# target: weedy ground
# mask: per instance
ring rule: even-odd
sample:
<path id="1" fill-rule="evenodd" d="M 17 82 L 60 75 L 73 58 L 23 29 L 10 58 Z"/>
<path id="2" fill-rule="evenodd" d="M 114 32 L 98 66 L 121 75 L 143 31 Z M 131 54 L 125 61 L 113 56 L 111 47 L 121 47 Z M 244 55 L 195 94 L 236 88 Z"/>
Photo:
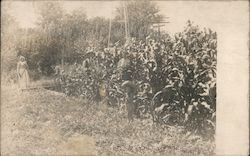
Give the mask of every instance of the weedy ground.
<path id="1" fill-rule="evenodd" d="M 169 156 L 174 155 L 207 155 L 214 155 L 214 141 L 204 140 L 198 136 L 192 135 L 188 137 L 183 133 L 183 128 L 174 126 L 162 126 L 153 124 L 151 119 L 141 120 L 135 120 L 129 124 L 127 120 L 125 110 L 116 108 L 109 107 L 104 104 L 99 104 L 89 103 L 82 99 L 78 98 L 66 97 L 64 94 L 44 89 L 35 89 L 18 92 L 17 88 L 9 86 L 7 87 L 2 86 L 1 95 L 1 155 L 16 155 L 20 156 L 35 155 L 99 155 L 103 156 L 118 155 L 144 155 L 165 155 Z"/>

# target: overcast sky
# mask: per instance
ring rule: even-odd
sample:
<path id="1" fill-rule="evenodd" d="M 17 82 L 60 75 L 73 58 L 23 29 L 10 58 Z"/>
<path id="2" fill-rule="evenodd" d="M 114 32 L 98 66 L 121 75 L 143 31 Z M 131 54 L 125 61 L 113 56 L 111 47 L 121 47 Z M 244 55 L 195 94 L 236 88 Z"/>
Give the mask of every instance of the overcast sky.
<path id="1" fill-rule="evenodd" d="M 248 11 L 248 6 L 247 1 L 243 1 L 237 2 L 238 1 L 225 2 L 211 1 L 213 2 L 205 1 L 154 1 L 160 9 L 160 13 L 169 18 L 170 23 L 165 25 L 164 29 L 171 33 L 182 31 L 188 19 L 192 21 L 196 24 L 202 27 L 208 27 L 213 29 L 216 31 L 217 28 L 222 28 L 228 24 L 232 22 L 240 22 L 246 20 L 243 16 L 241 20 L 239 15 L 244 14 Z M 109 18 L 110 16 L 114 16 L 114 9 L 122 3 L 119 1 L 64 1 L 62 3 L 64 8 L 69 12 L 77 8 L 81 7 L 85 10 L 88 17 L 102 16 Z M 12 4 L 11 14 L 16 17 L 21 27 L 34 27 L 37 19 L 36 9 L 35 4 L 38 2 L 26 1 L 13 1 Z"/>

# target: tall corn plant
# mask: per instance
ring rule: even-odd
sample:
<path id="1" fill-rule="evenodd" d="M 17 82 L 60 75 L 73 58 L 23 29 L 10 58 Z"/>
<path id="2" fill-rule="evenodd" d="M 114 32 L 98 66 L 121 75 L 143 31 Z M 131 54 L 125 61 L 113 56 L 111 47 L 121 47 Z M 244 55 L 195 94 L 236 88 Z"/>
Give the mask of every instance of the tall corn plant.
<path id="1" fill-rule="evenodd" d="M 143 98 L 145 105 L 151 102 L 150 110 L 154 121 L 161 122 L 168 124 L 181 125 L 185 126 L 187 130 L 193 131 L 203 135 L 208 134 L 213 134 L 215 129 L 216 93 L 216 72 L 217 34 L 209 29 L 200 30 L 198 26 L 195 26 L 189 21 L 184 31 L 172 37 L 165 35 L 152 43 L 136 41 L 125 49 L 120 47 L 122 53 L 128 49 L 133 49 L 129 55 L 132 62 L 133 67 L 136 71 L 133 75 L 134 81 L 140 86 L 140 84 L 148 84 L 153 95 L 145 94 L 149 97 Z M 105 52 L 103 58 L 93 57 L 91 61 L 95 63 L 89 66 L 87 70 L 83 65 L 76 67 L 70 74 L 66 74 L 63 82 L 64 92 L 70 95 L 89 97 L 95 100 L 98 95 L 98 86 L 105 81 L 107 85 L 109 101 L 114 101 L 118 102 L 123 96 L 121 85 L 122 81 L 119 75 L 119 65 L 114 60 L 115 57 Z M 149 47 L 155 46 L 151 50 L 154 57 L 147 57 L 148 53 L 145 47 Z M 140 98 L 140 91 L 135 97 Z M 133 53 L 136 55 L 131 55 Z"/>
<path id="2" fill-rule="evenodd" d="M 154 115 L 156 118 L 164 120 L 166 122 L 174 122 L 180 124 L 184 124 L 188 129 L 193 130 L 198 133 L 204 135 L 208 133 L 214 133 L 215 127 L 216 96 L 216 74 L 217 34 L 209 29 L 200 30 L 198 26 L 193 26 L 189 20 L 187 26 L 184 31 L 184 32 L 176 34 L 173 40 L 173 45 L 167 54 L 165 50 L 166 62 L 160 72 L 165 74 L 166 86 L 155 94 L 153 99 Z"/>

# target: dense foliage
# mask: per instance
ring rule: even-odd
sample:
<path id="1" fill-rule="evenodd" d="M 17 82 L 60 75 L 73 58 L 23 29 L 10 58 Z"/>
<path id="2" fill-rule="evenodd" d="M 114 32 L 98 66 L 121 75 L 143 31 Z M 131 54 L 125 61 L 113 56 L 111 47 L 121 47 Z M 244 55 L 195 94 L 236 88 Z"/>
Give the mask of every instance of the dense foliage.
<path id="1" fill-rule="evenodd" d="M 214 133 L 215 127 L 216 97 L 216 71 L 217 37 L 216 33 L 209 29 L 200 30 L 197 25 L 195 26 L 189 21 L 184 31 L 172 37 L 166 34 L 156 38 L 150 36 L 144 41 L 133 38 L 124 46 L 118 45 L 108 49 L 100 50 L 90 48 L 81 63 L 77 63 L 68 71 L 62 72 L 61 81 L 63 90 L 67 95 L 88 97 L 89 100 L 105 101 L 111 105 L 122 106 L 126 97 L 126 90 L 122 86 L 128 79 L 131 83 L 129 92 L 133 95 L 133 104 L 135 107 L 135 116 L 142 118 L 147 118 L 149 113 L 156 122 L 174 125 L 183 125 L 187 129 L 202 135 L 209 136 Z"/>
<path id="2" fill-rule="evenodd" d="M 35 27 L 27 28 L 22 28 L 17 25 L 14 17 L 10 16 L 10 12 L 6 11 L 4 17 L 2 26 L 4 30 L 3 39 L 5 43 L 3 49 L 3 60 L 6 71 L 14 70 L 16 67 L 17 56 L 22 55 L 26 57 L 31 70 L 33 79 L 37 79 L 41 76 L 50 76 L 53 72 L 53 66 L 54 66 L 60 63 L 65 64 L 72 64 L 77 61 L 80 61 L 80 57 L 85 54 L 86 48 L 90 46 L 103 48 L 108 46 L 109 34 L 109 19 L 102 17 L 93 17 L 91 18 L 87 16 L 83 8 L 76 9 L 71 12 L 67 12 L 63 7 L 62 3 L 58 2 L 38 2 L 34 4 L 38 18 Z M 129 19 L 129 36 L 139 37 L 139 34 L 143 34 L 142 39 L 150 33 L 149 28 L 150 22 L 148 21 L 157 19 L 161 16 L 158 15 L 159 11 L 154 3 L 147 1 L 133 2 L 126 2 Z M 111 22 L 112 23 L 110 37 L 110 43 L 119 42 L 123 44 L 125 42 L 124 37 L 125 32 L 124 27 L 124 19 L 123 4 L 111 13 L 114 17 Z M 146 12 L 141 8 L 148 8 L 148 12 Z M 11 8 L 11 6 L 7 7 L 3 7 L 7 10 Z M 142 22 L 137 22 L 139 18 Z"/>
<path id="3" fill-rule="evenodd" d="M 16 69 L 16 67 L 17 57 L 16 59 L 17 54 L 15 49 L 15 45 L 17 41 L 17 39 L 15 35 L 15 33 L 17 29 L 18 23 L 16 22 L 14 17 L 10 15 L 10 9 L 11 7 L 9 3 L 5 3 L 2 8 L 1 14 L 2 12 L 1 21 L 1 66 L 1 75 L 6 79 L 3 79 L 1 80 L 6 82 L 6 81 L 12 79 L 10 80 L 14 80 L 16 79 L 16 75 L 12 72 L 13 73 L 7 73 L 11 70 Z"/>
<path id="4" fill-rule="evenodd" d="M 160 34 L 149 29 L 153 22 L 161 21 L 162 17 L 158 13 L 159 11 L 153 3 L 146 1 L 134 1 L 127 4 L 129 37 L 133 37 L 127 42 L 125 42 L 124 35 L 124 10 L 123 6 L 117 9 L 115 17 L 112 23 L 112 31 L 110 41 L 111 45 L 108 45 L 109 24 L 109 20 L 101 17 L 89 18 L 86 16 L 85 12 L 79 9 L 67 14 L 59 2 L 52 2 L 38 3 L 38 8 L 39 20 L 35 28 L 23 29 L 19 28 L 13 17 L 9 16 L 7 10 L 2 22 L 3 30 L 1 34 L 5 44 L 2 47 L 2 60 L 3 74 L 8 73 L 7 80 L 15 79 L 16 75 L 15 72 L 8 72 L 16 69 L 17 55 L 24 55 L 27 59 L 30 69 L 30 74 L 33 79 L 38 79 L 39 76 L 50 75 L 54 73 L 54 69 L 58 69 L 59 64 L 64 64 L 64 68 L 57 80 L 61 85 L 61 90 L 69 96 L 81 96 L 95 102 L 105 102 L 114 107 L 122 108 L 129 98 L 133 104 L 133 113 L 128 116 L 133 115 L 139 118 L 148 118 L 152 117 L 153 121 L 160 123 L 185 126 L 187 130 L 193 131 L 203 135 L 210 135 L 214 133 L 215 127 L 216 97 L 216 73 L 217 37 L 216 33 L 209 29 L 202 30 L 196 26 L 189 22 L 183 32 L 170 36 L 167 34 Z"/>

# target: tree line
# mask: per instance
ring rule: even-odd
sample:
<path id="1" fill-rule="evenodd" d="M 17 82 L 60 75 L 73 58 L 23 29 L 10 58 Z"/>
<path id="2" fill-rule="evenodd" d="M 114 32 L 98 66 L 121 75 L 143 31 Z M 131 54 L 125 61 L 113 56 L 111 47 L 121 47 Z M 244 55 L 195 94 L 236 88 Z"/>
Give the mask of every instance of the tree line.
<path id="1" fill-rule="evenodd" d="M 6 10 L 6 14 L 2 20 L 4 29 L 3 32 L 10 44 L 5 46 L 3 51 L 6 56 L 3 61 L 5 71 L 13 70 L 16 64 L 17 56 L 22 55 L 26 57 L 31 70 L 31 74 L 34 79 L 38 78 L 37 74 L 39 69 L 42 75 L 50 76 L 53 72 L 52 66 L 63 63 L 72 64 L 79 60 L 80 56 L 85 55 L 87 47 L 97 47 L 101 49 L 108 47 L 110 19 L 102 17 L 98 17 L 88 18 L 86 13 L 83 8 L 76 9 L 69 13 L 67 13 L 60 2 L 38 2 L 36 5 L 36 11 L 38 15 L 38 19 L 35 28 L 19 28 L 17 22 Z M 126 15 L 128 18 L 129 32 L 129 36 L 144 39 L 153 31 L 150 28 L 152 21 L 157 21 L 162 18 L 155 3 L 146 0 L 144 1 L 136 1 L 126 2 Z M 110 35 L 110 43 L 113 44 L 117 42 L 122 44 L 125 43 L 124 5 L 119 5 L 114 13 L 115 17 L 112 20 L 112 27 Z"/>

